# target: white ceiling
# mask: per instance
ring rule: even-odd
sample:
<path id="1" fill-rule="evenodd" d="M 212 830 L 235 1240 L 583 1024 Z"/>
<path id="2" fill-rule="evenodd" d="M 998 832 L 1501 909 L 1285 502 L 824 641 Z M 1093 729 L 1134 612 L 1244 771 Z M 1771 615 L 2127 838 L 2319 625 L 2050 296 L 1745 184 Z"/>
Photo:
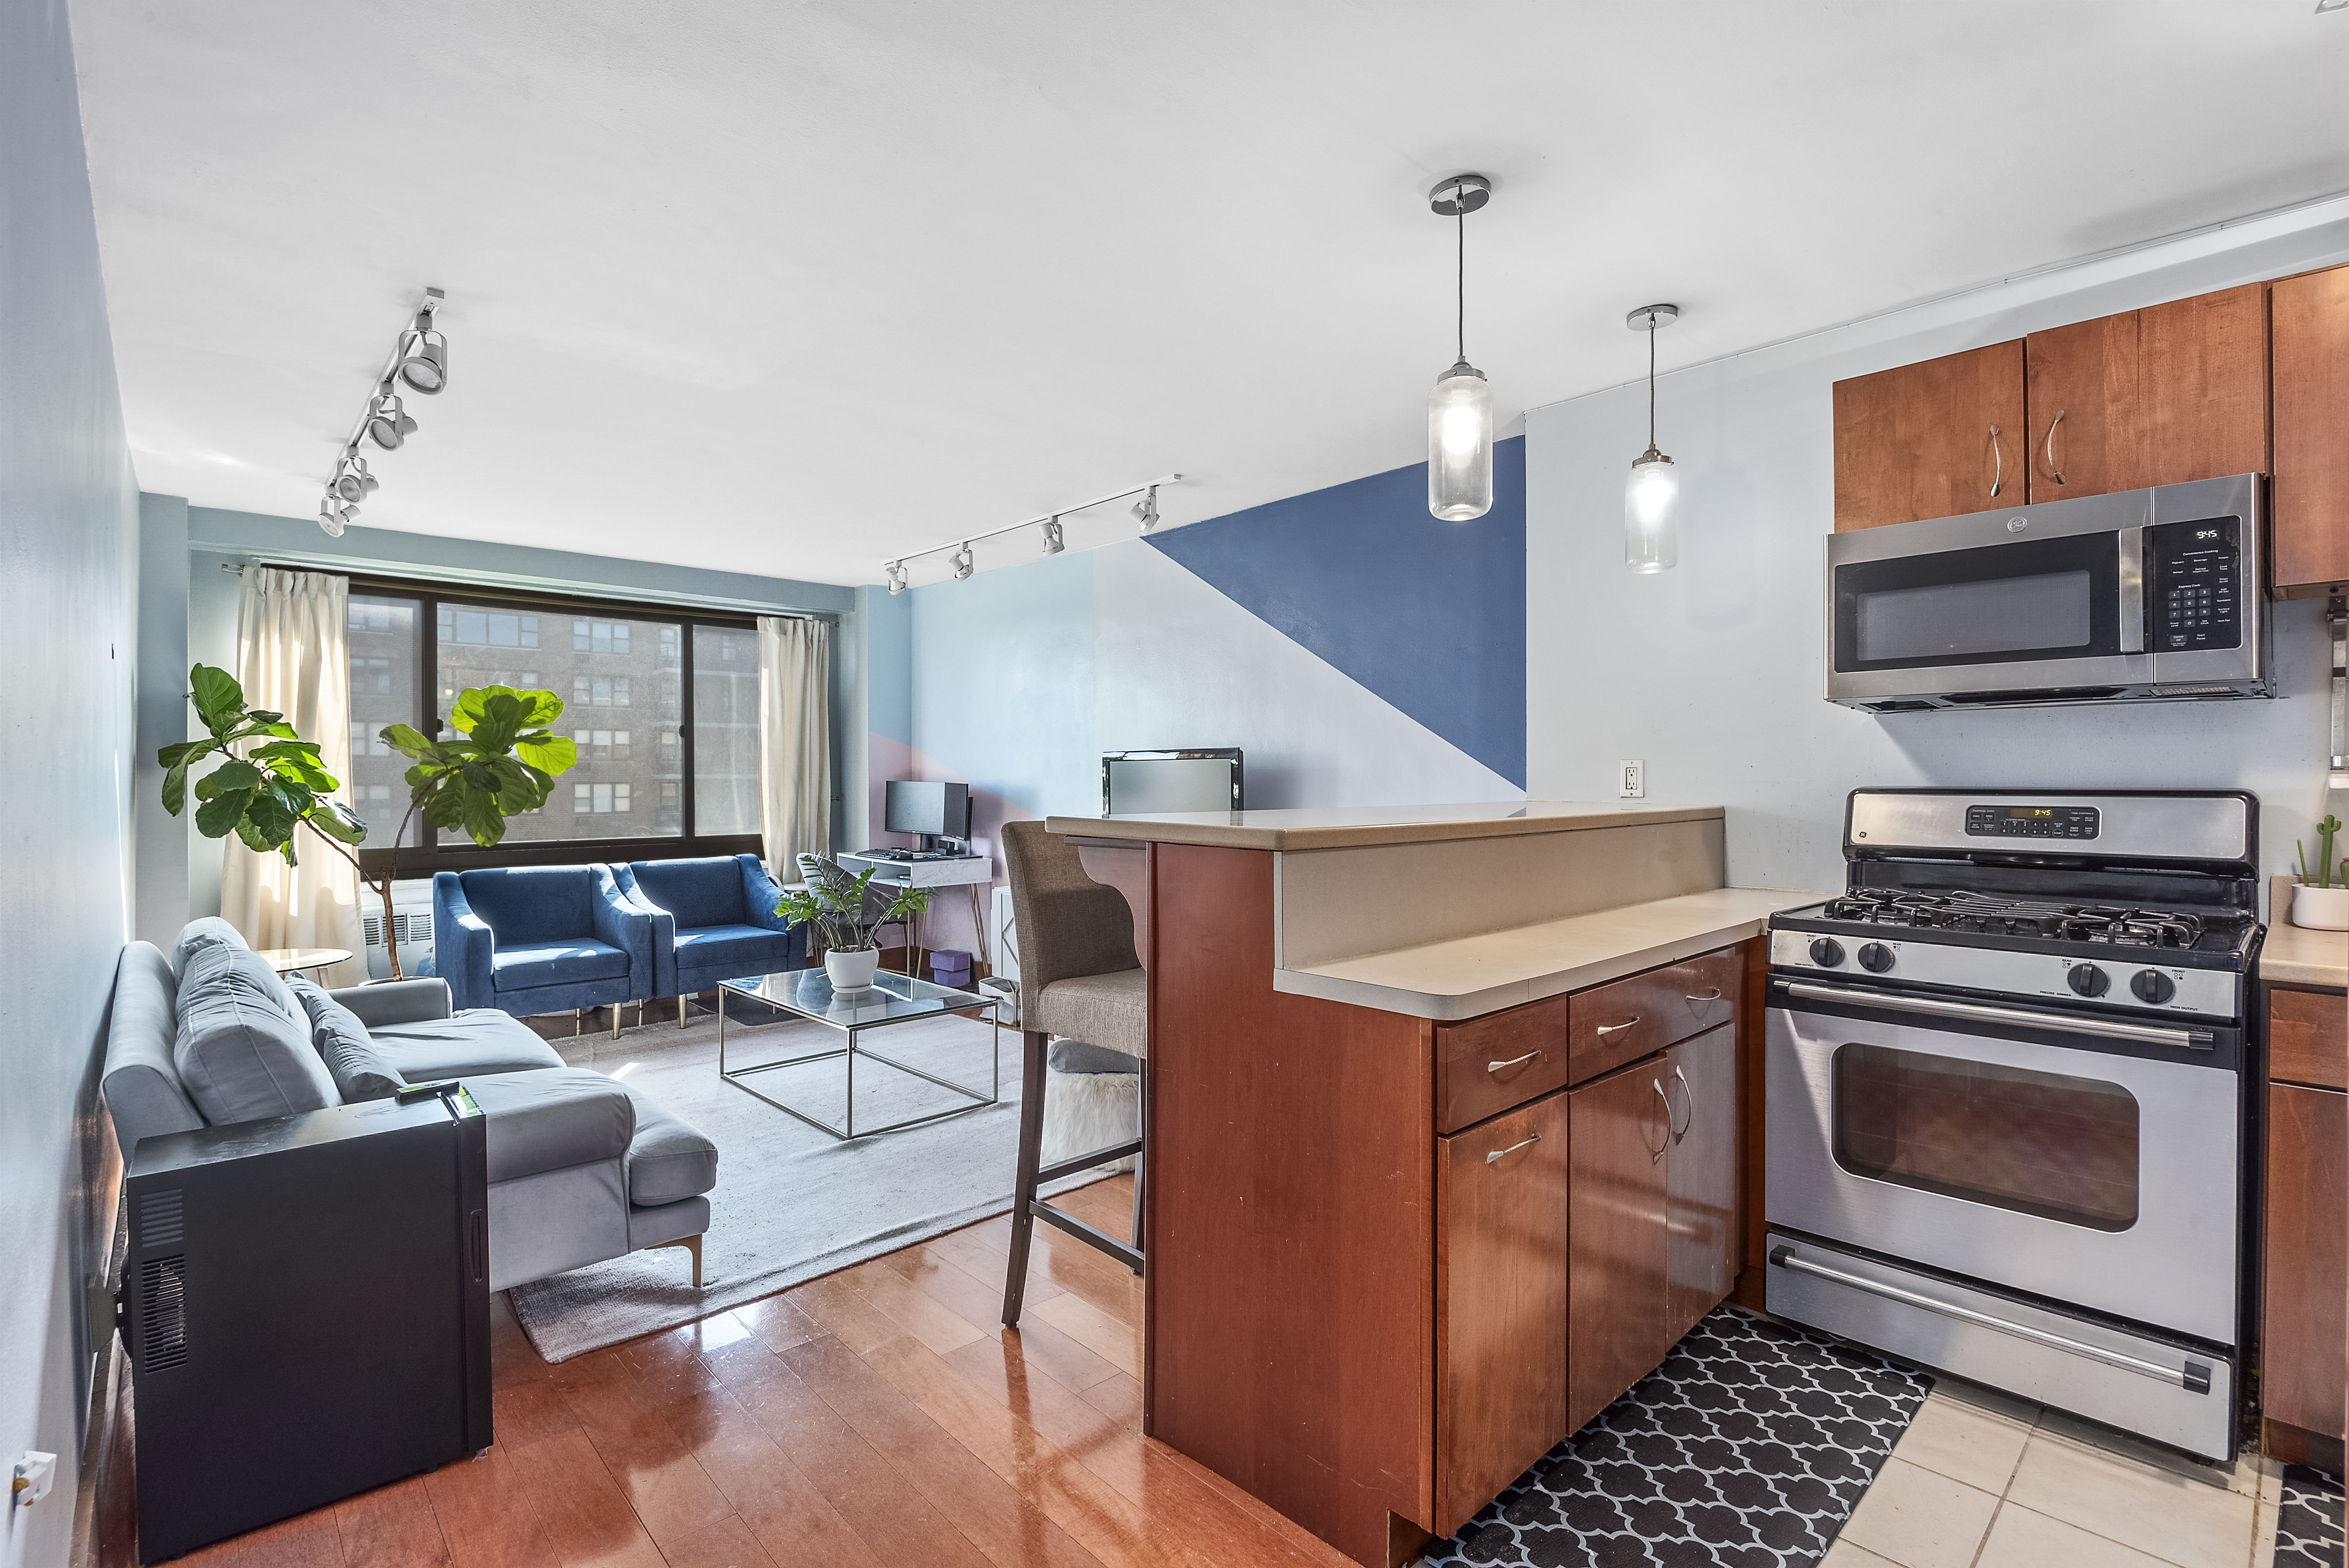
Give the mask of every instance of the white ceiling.
<path id="1" fill-rule="evenodd" d="M 411 404 L 419 434 L 381 459 L 367 524 L 842 583 L 878 582 L 881 561 L 1174 469 L 1194 480 L 1162 498 L 1171 522 L 1199 519 L 1420 459 L 1428 387 L 1452 358 L 1453 232 L 1423 201 L 1437 176 L 1473 168 L 1495 178 L 1494 205 L 1468 222 L 1468 354 L 1491 377 L 1502 416 L 1638 376 L 1645 350 L 1622 316 L 1652 299 L 1683 305 L 1662 364 L 1704 359 L 2015 271 L 2349 188 L 2349 14 L 2313 15 L 2312 0 L 1867 0 L 1427 5 L 1416 0 L 991 0 L 983 5 L 636 0 L 76 0 L 82 101 L 124 399 L 141 485 L 209 505 L 305 517 L 407 308 L 428 283 L 448 290 L 451 387 Z M 1070 524 L 1077 546 L 1131 531 L 1121 513 Z M 1026 536 L 980 553 L 982 567 L 1031 556 Z"/>

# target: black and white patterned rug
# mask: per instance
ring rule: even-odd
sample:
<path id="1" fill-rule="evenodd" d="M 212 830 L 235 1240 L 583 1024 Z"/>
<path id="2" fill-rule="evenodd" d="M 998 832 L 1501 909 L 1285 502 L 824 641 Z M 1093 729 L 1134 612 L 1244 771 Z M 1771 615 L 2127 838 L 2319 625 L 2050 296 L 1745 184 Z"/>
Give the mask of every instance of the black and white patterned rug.
<path id="1" fill-rule="evenodd" d="M 2300 1465 L 2288 1465 L 2283 1471 L 2274 1563 L 2277 1568 L 2342 1568 L 2344 1555 L 2344 1491 L 2341 1480 Z"/>
<path id="2" fill-rule="evenodd" d="M 1804 1568 L 1819 1562 L 1932 1387 L 1930 1377 L 1725 1305 L 1704 1318 L 1660 1367 L 1570 1439 L 1552 1450 L 1451 1539 L 1428 1547 L 1427 1563 L 1450 1568 Z"/>

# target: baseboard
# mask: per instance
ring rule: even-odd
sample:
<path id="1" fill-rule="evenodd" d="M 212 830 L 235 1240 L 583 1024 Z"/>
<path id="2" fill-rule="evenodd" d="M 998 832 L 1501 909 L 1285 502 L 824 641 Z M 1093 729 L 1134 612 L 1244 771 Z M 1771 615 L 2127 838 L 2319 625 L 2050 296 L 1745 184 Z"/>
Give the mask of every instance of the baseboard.
<path id="1" fill-rule="evenodd" d="M 2336 1476 L 2343 1475 L 2344 1439 L 2314 1432 L 2286 1423 L 2263 1418 L 2261 1425 L 2261 1449 L 2270 1457 L 2285 1463 L 2302 1464 Z"/>

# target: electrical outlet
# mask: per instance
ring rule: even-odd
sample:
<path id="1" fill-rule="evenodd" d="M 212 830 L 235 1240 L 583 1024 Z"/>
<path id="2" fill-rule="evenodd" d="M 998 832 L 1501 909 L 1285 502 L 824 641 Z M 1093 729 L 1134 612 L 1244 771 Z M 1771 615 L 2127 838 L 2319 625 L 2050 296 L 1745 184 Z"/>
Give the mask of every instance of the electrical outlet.
<path id="1" fill-rule="evenodd" d="M 1619 762 L 1619 799 L 1644 799 L 1644 760 L 1628 759 Z"/>

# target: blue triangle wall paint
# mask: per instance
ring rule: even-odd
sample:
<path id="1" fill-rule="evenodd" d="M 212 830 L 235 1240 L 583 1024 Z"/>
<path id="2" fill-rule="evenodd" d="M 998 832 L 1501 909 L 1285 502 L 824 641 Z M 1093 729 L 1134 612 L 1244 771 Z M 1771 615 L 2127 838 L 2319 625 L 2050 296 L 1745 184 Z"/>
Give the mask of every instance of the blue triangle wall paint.
<path id="1" fill-rule="evenodd" d="M 1439 521 L 1427 511 L 1424 464 L 1403 468 L 1148 536 L 1146 542 L 1245 608 L 1521 789 L 1526 784 L 1526 441 L 1519 436 L 1495 444 L 1494 506 L 1484 517 L 1467 524 Z"/>

